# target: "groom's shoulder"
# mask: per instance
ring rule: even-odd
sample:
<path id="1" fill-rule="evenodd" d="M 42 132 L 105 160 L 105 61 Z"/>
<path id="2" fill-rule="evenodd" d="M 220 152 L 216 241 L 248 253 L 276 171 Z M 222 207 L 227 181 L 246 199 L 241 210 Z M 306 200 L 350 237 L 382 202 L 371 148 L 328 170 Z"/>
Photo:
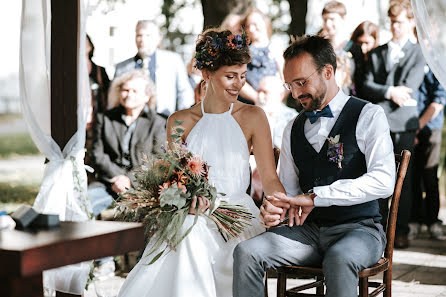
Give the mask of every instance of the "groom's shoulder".
<path id="1" fill-rule="evenodd" d="M 304 110 L 301 111 L 295 116 L 291 118 L 291 121 L 290 119 L 285 127 L 286 130 L 291 130 L 292 126 L 299 120 L 303 119 Z"/>
<path id="2" fill-rule="evenodd" d="M 364 99 L 353 96 L 351 96 L 350 99 L 352 103 L 360 107 L 361 108 L 363 113 L 366 112 L 374 112 L 372 113 L 380 112 L 384 112 L 384 111 L 380 105 L 371 103 L 371 102 Z"/>

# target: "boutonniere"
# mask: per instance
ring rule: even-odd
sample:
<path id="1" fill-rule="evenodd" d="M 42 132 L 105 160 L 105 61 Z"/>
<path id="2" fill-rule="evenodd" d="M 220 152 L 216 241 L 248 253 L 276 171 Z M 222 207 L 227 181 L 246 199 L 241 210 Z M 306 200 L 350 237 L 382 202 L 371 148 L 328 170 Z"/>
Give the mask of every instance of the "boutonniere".
<path id="1" fill-rule="evenodd" d="M 329 159 L 330 162 L 335 162 L 338 166 L 338 168 L 342 168 L 343 152 L 343 143 L 339 142 L 340 138 L 339 134 L 333 137 L 327 137 L 328 143 L 327 155 Z"/>

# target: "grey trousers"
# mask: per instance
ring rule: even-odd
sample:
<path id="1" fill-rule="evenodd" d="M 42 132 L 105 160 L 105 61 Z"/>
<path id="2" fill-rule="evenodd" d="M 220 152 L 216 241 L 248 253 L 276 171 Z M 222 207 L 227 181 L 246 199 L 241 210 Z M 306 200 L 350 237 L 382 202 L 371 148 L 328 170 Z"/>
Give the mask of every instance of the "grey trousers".
<path id="1" fill-rule="evenodd" d="M 233 297 L 264 297 L 264 291 L 263 278 L 266 270 L 286 265 L 322 265 L 326 281 L 326 297 L 357 297 L 358 275 L 359 271 L 376 263 L 382 255 L 385 247 L 386 237 L 381 225 L 370 219 L 355 223 L 351 223 L 327 227 L 319 227 L 313 223 L 306 223 L 301 226 L 289 227 L 285 225 L 269 229 L 268 231 L 248 240 L 242 242 L 234 249 L 233 288 Z"/>

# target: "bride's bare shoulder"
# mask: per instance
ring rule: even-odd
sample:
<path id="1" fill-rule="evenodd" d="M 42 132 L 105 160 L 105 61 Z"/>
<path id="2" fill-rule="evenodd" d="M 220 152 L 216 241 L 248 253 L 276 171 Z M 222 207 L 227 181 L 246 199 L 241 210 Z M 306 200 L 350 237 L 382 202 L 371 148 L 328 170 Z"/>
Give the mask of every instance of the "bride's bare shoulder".
<path id="1" fill-rule="evenodd" d="M 261 107 L 253 105 L 243 103 L 239 102 L 241 103 L 235 103 L 234 110 L 234 115 L 239 115 L 241 118 L 254 120 L 255 119 L 266 119 L 266 117 L 265 113 Z"/>
<path id="2" fill-rule="evenodd" d="M 199 103 L 187 109 L 178 111 L 172 114 L 169 118 L 167 122 L 167 129 L 170 131 L 174 126 L 181 125 L 185 131 L 183 135 L 185 141 L 188 135 L 191 130 L 200 119 L 202 115 L 201 109 Z"/>
<path id="3" fill-rule="evenodd" d="M 200 106 L 197 104 L 189 108 L 178 111 L 169 116 L 168 123 L 172 125 L 176 121 L 181 121 L 185 126 L 195 123 L 202 115 Z"/>

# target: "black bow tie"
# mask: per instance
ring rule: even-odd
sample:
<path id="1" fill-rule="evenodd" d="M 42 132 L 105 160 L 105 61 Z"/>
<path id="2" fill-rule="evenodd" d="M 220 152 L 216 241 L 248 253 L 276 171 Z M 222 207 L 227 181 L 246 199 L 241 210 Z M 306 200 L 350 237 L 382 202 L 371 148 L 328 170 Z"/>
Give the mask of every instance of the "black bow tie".
<path id="1" fill-rule="evenodd" d="M 314 124 L 320 117 L 324 117 L 333 118 L 333 115 L 329 105 L 326 105 L 322 110 L 314 112 L 309 111 L 305 113 L 309 120 L 311 124 Z"/>

